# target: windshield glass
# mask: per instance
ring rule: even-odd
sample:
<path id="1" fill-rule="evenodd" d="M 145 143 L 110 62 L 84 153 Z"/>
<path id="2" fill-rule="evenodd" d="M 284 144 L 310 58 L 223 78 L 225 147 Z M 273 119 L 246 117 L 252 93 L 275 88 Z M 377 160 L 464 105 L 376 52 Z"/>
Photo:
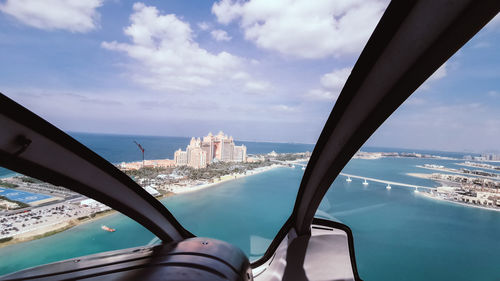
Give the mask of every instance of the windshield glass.
<path id="1" fill-rule="evenodd" d="M 305 167 L 323 126 L 357 58 L 387 6 L 388 1 L 276 1 L 248 0 L 136 2 L 132 1 L 88 1 L 80 4 L 64 1 L 24 1 L 0 0 L 0 60 L 5 65 L 0 76 L 3 93 L 55 125 L 115 165 L 164 204 L 184 227 L 195 235 L 225 240 L 239 247 L 254 261 L 262 256 L 284 222 L 290 216 Z M 394 274 L 402 280 L 410 280 L 406 273 L 411 272 L 415 279 L 447 279 L 451 270 L 456 281 L 495 276 L 497 259 L 486 257 L 498 252 L 491 237 L 498 234 L 498 212 L 438 203 L 424 196 L 427 189 L 411 189 L 416 185 L 433 188 L 440 184 L 427 174 L 453 168 L 494 172 L 497 164 L 464 161 L 497 159 L 500 121 L 498 114 L 499 96 L 497 47 L 499 19 L 496 19 L 450 61 L 436 72 L 372 137 L 339 176 L 323 201 L 316 215 L 347 223 L 353 230 L 360 274 L 366 280 L 393 280 L 386 266 L 405 262 Z M 66 258 L 158 242 L 154 235 L 123 215 L 116 214 L 54 234 L 51 230 L 31 233 L 36 240 L 24 242 L 10 223 L 1 226 L 0 249 L 0 274 Z M 9 192 L 19 175 L 7 170 L 1 170 L 1 188 Z M 484 244 L 477 247 L 467 239 L 474 236 L 473 229 L 481 229 Z M 16 198 L 1 198 L 5 200 L 4 216 L 16 203 Z M 112 242 L 103 226 L 115 229 Z M 19 191 L 43 195 L 44 191 L 27 190 L 21 187 Z M 441 243 L 459 230 L 465 234 Z M 57 204 L 68 204 L 72 197 L 63 197 Z M 473 267 L 469 276 L 456 269 L 465 269 Z M 464 187 L 465 197 L 477 192 Z M 440 250 L 439 259 L 428 257 Z M 428 254 L 415 254 L 422 249 L 429 249 Z M 437 275 L 417 275 L 427 270 Z M 405 190 L 396 183 L 411 185 Z M 16 212 L 29 207 L 21 204 Z"/>
<path id="2" fill-rule="evenodd" d="M 89 1 L 78 5 L 65 1 L 49 1 L 50 10 L 40 8 L 45 1 L 6 1 L 0 2 L 0 60 L 11 67 L 0 75 L 3 93 L 52 123 L 115 165 L 162 202 L 185 228 L 196 235 L 225 240 L 239 247 L 253 260 L 259 259 L 292 211 L 304 168 L 325 121 L 353 65 L 385 9 L 387 1 L 314 2 L 306 1 L 282 1 L 271 4 L 267 1 L 177 1 L 146 3 L 130 1 Z M 18 250 L 33 260 L 38 254 L 16 244 L 0 249 L 0 254 Z M 140 243 L 127 236 L 123 248 Z M 16 260 L 17 268 L 31 266 Z M 58 233 L 53 239 L 67 239 Z M 115 233 L 119 238 L 122 230 Z"/>
<path id="3" fill-rule="evenodd" d="M 140 246 L 158 244 L 159 240 L 149 231 L 131 219 L 94 200 L 60 186 L 56 186 L 31 177 L 16 173 L 0 168 L 0 274 L 8 273 L 38 265 L 100 252 Z"/>
<path id="4" fill-rule="evenodd" d="M 498 266 L 500 262 L 498 237 L 500 230 L 500 150 L 498 139 L 500 132 L 500 92 L 499 73 L 500 59 L 498 52 L 500 36 L 498 18 L 488 25 L 440 68 L 375 132 L 350 161 L 331 186 L 315 216 L 341 222 L 349 226 L 353 232 L 359 275 L 367 280 L 496 280 L 500 273 Z"/>

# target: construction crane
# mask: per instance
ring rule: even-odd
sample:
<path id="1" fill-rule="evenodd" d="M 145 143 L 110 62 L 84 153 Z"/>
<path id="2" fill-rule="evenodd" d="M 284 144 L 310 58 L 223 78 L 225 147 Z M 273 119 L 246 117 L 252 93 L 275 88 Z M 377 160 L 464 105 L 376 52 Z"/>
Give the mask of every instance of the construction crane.
<path id="1" fill-rule="evenodd" d="M 134 140 L 134 142 L 138 147 L 141 151 L 142 153 L 142 158 L 143 168 L 144 166 L 144 160 L 145 162 L 144 158 L 144 154 L 145 150 L 139 143 Z"/>

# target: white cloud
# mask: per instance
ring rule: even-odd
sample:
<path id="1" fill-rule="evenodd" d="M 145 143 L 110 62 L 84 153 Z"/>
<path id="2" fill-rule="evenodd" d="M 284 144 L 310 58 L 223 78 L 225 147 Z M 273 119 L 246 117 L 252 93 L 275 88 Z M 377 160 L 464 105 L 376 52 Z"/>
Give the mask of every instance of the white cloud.
<path id="1" fill-rule="evenodd" d="M 490 91 L 488 91 L 488 95 L 491 97 L 500 97 L 500 92 L 492 90 Z"/>
<path id="2" fill-rule="evenodd" d="M 454 104 L 450 101 L 443 104 L 435 102 L 423 104 L 411 110 L 398 110 L 381 126 L 369 140 L 369 145 L 396 147 L 404 146 L 419 149 L 435 149 L 449 151 L 460 151 L 464 149 L 477 152 L 488 149 L 498 149 L 498 138 L 500 134 L 500 120 L 494 105 L 475 102 Z"/>
<path id="3" fill-rule="evenodd" d="M 311 90 L 310 90 L 306 93 L 305 98 L 311 100 L 335 100 L 338 96 L 338 94 L 336 94 L 331 91 L 323 89 L 313 89 Z"/>
<path id="4" fill-rule="evenodd" d="M 232 79 L 241 80 L 239 79 L 244 80 L 251 78 L 250 77 L 250 75 L 248 73 L 241 71 L 239 72 L 234 73 L 231 77 Z"/>
<path id="5" fill-rule="evenodd" d="M 142 3 L 135 3 L 133 7 L 134 12 L 130 17 L 131 24 L 124 29 L 124 33 L 131 38 L 133 43 L 103 42 L 102 47 L 111 50 L 123 52 L 136 62 L 131 68 L 131 74 L 135 80 L 153 89 L 164 89 L 184 91 L 191 91 L 203 87 L 211 86 L 217 81 L 226 84 L 232 81 L 238 81 L 242 83 L 252 81 L 250 76 L 231 77 L 237 73 L 244 72 L 245 59 L 238 57 L 226 52 L 212 53 L 202 48 L 195 42 L 193 32 L 189 23 L 183 21 L 173 14 L 162 15 L 156 7 L 146 5 Z"/>
<path id="6" fill-rule="evenodd" d="M 448 75 L 449 67 L 449 62 L 446 62 L 442 65 L 430 76 L 427 79 L 419 88 L 419 90 L 429 90 L 431 85 L 437 81 L 442 79 Z M 456 64 L 454 64 L 454 68 L 456 68 Z"/>
<path id="7" fill-rule="evenodd" d="M 229 41 L 233 38 L 231 37 L 230 37 L 226 31 L 217 29 L 212 31 L 211 30 L 211 34 L 213 38 L 217 41 Z"/>
<path id="8" fill-rule="evenodd" d="M 334 100 L 338 97 L 340 93 L 352 70 L 353 69 L 349 67 L 345 67 L 347 68 L 337 69 L 329 73 L 323 75 L 320 80 L 321 85 L 321 89 L 313 89 L 309 91 L 306 95 L 306 99 L 319 100 Z"/>
<path id="9" fill-rule="evenodd" d="M 495 28 L 500 26 L 500 14 L 497 15 L 488 23 L 486 27 L 489 28 Z"/>
<path id="10" fill-rule="evenodd" d="M 439 80 L 447 76 L 447 62 L 446 62 L 438 68 L 427 80 L 428 81 L 434 81 Z"/>
<path id="11" fill-rule="evenodd" d="M 97 28 L 100 14 L 95 10 L 102 5 L 103 0 L 86 0 L 84 1 L 74 0 L 8 0 L 4 3 L 0 3 L 0 11 L 9 15 L 26 25 L 45 30 L 53 30 L 57 29 L 66 30 L 73 32 L 87 32 Z"/>
<path id="12" fill-rule="evenodd" d="M 205 22 L 201 22 L 197 24 L 199 29 L 203 30 L 204 31 L 209 30 L 211 27 L 209 23 Z"/>
<path id="13" fill-rule="evenodd" d="M 427 104 L 429 102 L 425 99 L 414 95 L 411 95 L 404 103 L 404 105 L 408 105 L 419 106 Z"/>
<path id="14" fill-rule="evenodd" d="M 247 91 L 261 93 L 264 91 L 269 90 L 271 86 L 270 85 L 268 82 L 256 81 L 249 81 L 245 83 L 245 87 Z"/>
<path id="15" fill-rule="evenodd" d="M 237 3 L 233 3 L 233 1 L 229 0 L 224 0 L 217 2 L 215 2 L 212 8 L 212 13 L 214 13 L 217 17 L 218 22 L 225 24 L 228 24 L 239 17 L 243 14 L 243 6 L 244 4 Z"/>
<path id="16" fill-rule="evenodd" d="M 277 51 L 283 54 L 303 58 L 321 58 L 329 56 L 338 56 L 354 54 L 358 54 L 363 47 L 379 20 L 386 6 L 386 1 L 379 1 L 347 0 L 341 1 L 319 0 L 314 1 L 306 0 L 278 0 L 274 1 L 262 0 L 251 0 L 247 2 L 228 0 L 222 0 L 213 4 L 212 11 L 216 16 L 219 23 L 228 24 L 234 21 L 238 21 L 245 34 L 245 38 L 261 48 Z"/>
<path id="17" fill-rule="evenodd" d="M 479 49 L 483 48 L 487 48 L 491 47 L 491 43 L 485 41 L 481 41 L 477 43 L 472 46 L 472 48 Z"/>
<path id="18" fill-rule="evenodd" d="M 280 104 L 278 105 L 271 106 L 271 109 L 278 112 L 293 112 L 297 111 L 297 108 L 291 106 Z"/>
<path id="19" fill-rule="evenodd" d="M 324 74 L 321 78 L 321 85 L 326 88 L 328 89 L 332 89 L 340 92 L 340 91 L 344 85 L 352 70 L 352 68 L 348 67 L 332 71 L 331 73 Z"/>

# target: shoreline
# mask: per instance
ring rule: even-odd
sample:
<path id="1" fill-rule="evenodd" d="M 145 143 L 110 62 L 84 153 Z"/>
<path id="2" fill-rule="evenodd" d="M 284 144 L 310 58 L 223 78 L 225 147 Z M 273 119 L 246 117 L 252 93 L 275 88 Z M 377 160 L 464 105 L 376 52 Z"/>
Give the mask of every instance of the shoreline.
<path id="1" fill-rule="evenodd" d="M 276 168 L 283 167 L 287 167 L 280 164 L 274 164 L 266 167 L 261 167 L 248 171 L 250 173 L 244 174 L 231 174 L 227 175 L 222 179 L 215 182 L 201 184 L 197 185 L 185 186 L 182 187 L 180 186 L 171 191 L 174 195 L 177 194 L 183 194 L 190 193 L 198 191 L 205 189 L 224 183 L 234 180 L 258 174 L 272 170 Z"/>
<path id="2" fill-rule="evenodd" d="M 497 172 L 497 174 L 500 173 L 500 170 L 492 168 L 477 166 L 464 163 L 453 163 L 460 166 L 471 168 L 482 169 L 484 169 L 485 170 Z M 488 161 L 490 162 L 497 163 L 497 161 Z"/>
<path id="3" fill-rule="evenodd" d="M 439 184 L 441 186 L 435 186 L 434 188 L 446 186 L 444 183 L 444 181 L 442 180 L 433 179 L 431 176 L 433 174 L 419 173 L 406 173 L 406 175 L 413 177 L 430 180 L 434 182 Z M 456 183 L 451 182 L 455 188 L 459 186 L 456 186 Z"/>
<path id="4" fill-rule="evenodd" d="M 75 218 L 73 219 L 42 226 L 41 227 L 31 231 L 17 234 L 13 236 L 10 240 L 4 242 L 0 242 L 0 248 L 20 243 L 36 240 L 54 235 L 84 224 L 91 222 L 119 213 L 118 211 L 112 209 L 95 214 L 93 218 L 88 216 L 81 219 Z M 286 167 L 285 165 L 279 164 L 274 164 L 269 166 L 257 168 L 249 171 L 251 173 L 245 174 L 228 175 L 228 177 L 216 182 L 198 185 L 180 187 L 182 189 L 177 191 L 172 191 L 155 198 L 160 201 L 164 199 L 175 195 L 195 192 L 234 180 L 266 172 L 281 167 Z"/>
<path id="5" fill-rule="evenodd" d="M 26 233 L 22 233 L 12 236 L 12 239 L 4 242 L 0 242 L 0 248 L 19 243 L 31 241 L 54 235 L 86 223 L 92 222 L 119 212 L 111 209 L 103 212 L 97 213 L 92 217 L 88 216 L 81 219 L 76 218 L 65 221 L 42 226 L 38 229 L 32 230 L 30 234 Z M 250 170 L 245 174 L 230 174 L 215 182 L 196 185 L 184 186 L 179 186 L 175 189 L 160 196 L 155 197 L 160 201 L 168 197 L 183 194 L 190 193 L 202 190 L 235 180 L 259 174 L 279 168 L 285 168 L 289 164 L 301 162 L 305 160 L 296 160 L 292 161 L 287 161 L 286 164 L 275 164 Z M 421 192 L 422 195 L 428 198 L 445 202 L 453 203 L 472 208 L 478 208 L 487 210 L 500 211 L 500 208 L 491 208 L 480 206 L 439 198 L 428 192 Z M 405 173 L 409 176 L 431 180 L 440 184 L 440 186 L 445 186 L 443 182 L 434 180 L 429 176 L 432 174 L 414 173 Z"/>
<path id="6" fill-rule="evenodd" d="M 458 170 L 454 170 L 449 168 L 437 168 L 427 167 L 420 165 L 416 165 L 416 167 L 423 169 L 445 173 L 449 173 L 456 174 L 468 177 L 484 178 L 496 181 L 496 180 L 500 180 L 500 176 L 500 174 L 496 173 L 492 173 L 495 175 L 499 175 L 498 177 L 496 177 L 481 175 L 469 173 L 464 173 Z"/>
<path id="7" fill-rule="evenodd" d="M 492 211 L 495 211 L 500 212 L 500 208 L 490 208 L 482 206 L 474 205 L 460 202 L 456 201 L 448 200 L 434 196 L 431 194 L 427 192 L 422 192 L 418 193 L 425 197 L 430 199 L 435 200 L 442 202 L 450 203 L 459 205 L 467 207 Z"/>
<path id="8" fill-rule="evenodd" d="M 435 200 L 442 202 L 446 202 L 456 204 L 467 207 L 487 210 L 500 212 L 500 208 L 493 208 L 474 204 L 470 204 L 457 201 L 444 199 L 427 192 L 424 192 L 426 191 L 418 193 L 420 194 L 427 198 Z M 430 178 L 432 174 L 414 173 L 405 173 L 409 176 L 425 179 L 431 180 L 436 182 L 440 184 L 439 188 L 440 187 L 444 187 L 447 186 L 444 181 L 441 181 Z"/>
<path id="9" fill-rule="evenodd" d="M 57 234 L 75 227 L 101 219 L 117 213 L 117 211 L 110 209 L 111 210 L 104 211 L 100 213 L 96 213 L 93 217 L 82 217 L 82 219 L 77 218 L 61 222 L 59 222 L 43 226 L 30 232 L 23 233 L 12 236 L 12 239 L 4 242 L 0 242 L 0 248 L 20 243 L 36 240 L 51 236 Z"/>

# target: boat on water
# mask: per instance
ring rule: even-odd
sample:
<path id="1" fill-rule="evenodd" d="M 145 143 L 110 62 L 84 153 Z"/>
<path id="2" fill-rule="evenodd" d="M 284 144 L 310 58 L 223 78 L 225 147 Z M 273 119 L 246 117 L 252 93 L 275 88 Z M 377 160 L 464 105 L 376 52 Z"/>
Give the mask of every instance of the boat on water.
<path id="1" fill-rule="evenodd" d="M 347 177 L 346 182 L 352 182 L 352 180 L 349 175 L 348 178 Z"/>
<path id="2" fill-rule="evenodd" d="M 302 170 L 305 170 L 305 167 L 303 165 Z"/>
<path id="3" fill-rule="evenodd" d="M 390 184 L 389 183 L 386 187 L 387 190 L 390 190 L 392 188 Z"/>
<path id="4" fill-rule="evenodd" d="M 109 226 L 102 225 L 101 228 L 102 229 L 109 232 L 115 232 L 116 230 L 116 229 L 108 227 Z"/>
<path id="5" fill-rule="evenodd" d="M 369 184 L 365 178 L 363 184 L 364 186 L 365 184 L 365 186 Z"/>
<path id="6" fill-rule="evenodd" d="M 295 165 L 292 165 L 291 167 L 292 169 L 295 168 Z"/>

